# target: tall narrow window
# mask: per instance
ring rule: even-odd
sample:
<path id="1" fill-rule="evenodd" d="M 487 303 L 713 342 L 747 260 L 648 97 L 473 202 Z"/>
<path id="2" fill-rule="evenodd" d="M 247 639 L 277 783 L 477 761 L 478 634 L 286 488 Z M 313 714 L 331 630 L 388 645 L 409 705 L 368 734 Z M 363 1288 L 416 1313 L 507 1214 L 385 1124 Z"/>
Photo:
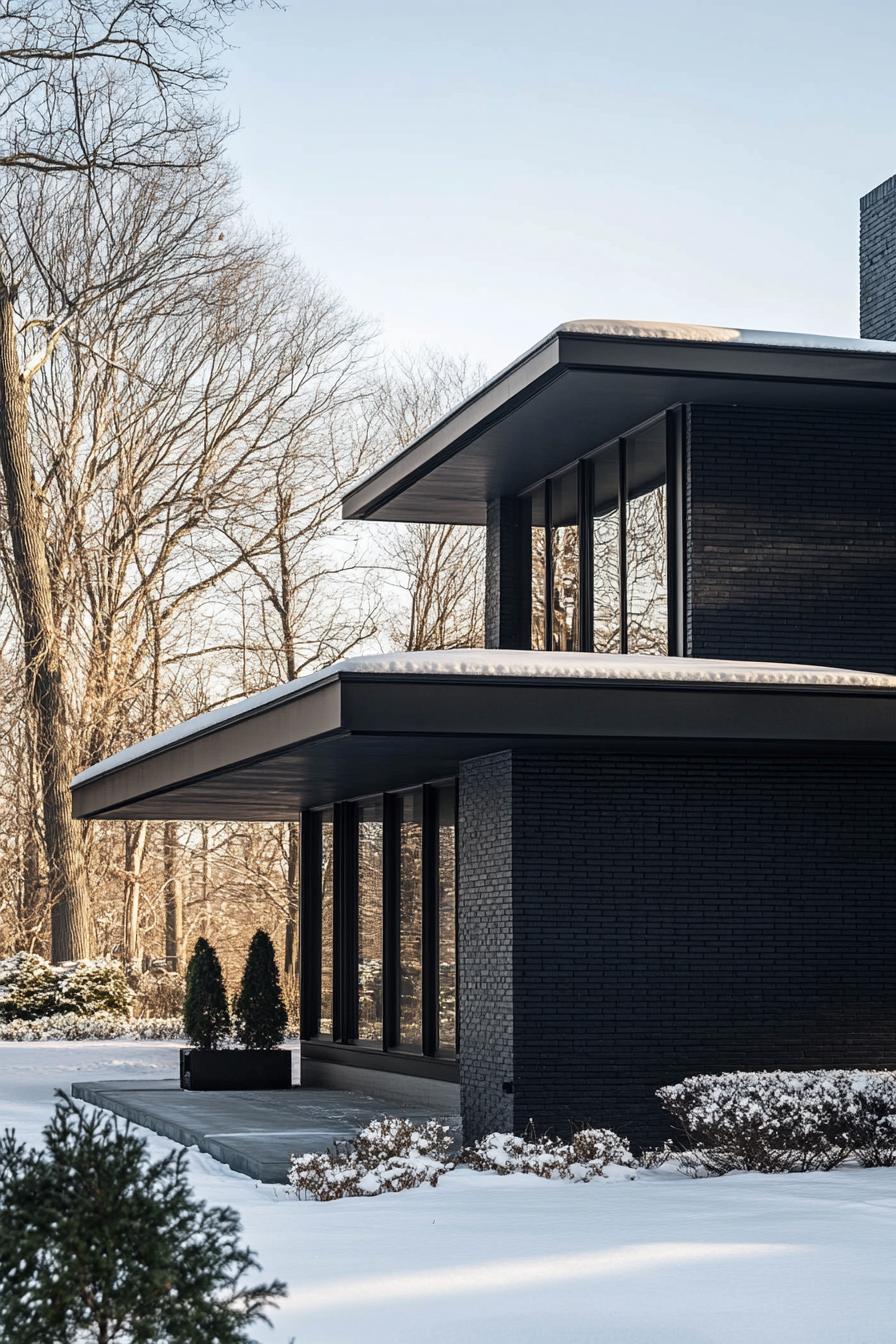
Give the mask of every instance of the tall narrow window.
<path id="1" fill-rule="evenodd" d="M 423 790 L 415 790 L 400 797 L 399 876 L 399 1044 L 404 1050 L 422 1050 L 422 903 L 423 849 Z"/>
<path id="2" fill-rule="evenodd" d="M 381 1045 L 383 1032 L 383 808 L 381 798 L 361 802 L 357 808 L 358 938 L 358 991 L 357 1040 Z"/>
<path id="3" fill-rule="evenodd" d="M 542 650 L 546 647 L 545 608 L 546 570 L 547 556 L 547 538 L 545 510 L 545 491 L 542 485 L 531 496 L 532 511 L 531 522 L 532 527 L 531 544 L 531 648 L 535 650 Z"/>
<path id="4" fill-rule="evenodd" d="M 321 943 L 319 1032 L 321 1036 L 333 1036 L 333 882 L 334 834 L 334 811 L 328 808 L 320 814 L 321 845 L 320 850 L 320 915 Z"/>
<path id="5" fill-rule="evenodd" d="M 627 652 L 632 653 L 666 654 L 668 647 L 666 471 L 666 436 L 664 418 L 626 441 L 626 474 L 628 494 L 626 529 L 627 607 L 628 629 Z"/>
<path id="6" fill-rule="evenodd" d="M 451 784 L 438 787 L 436 794 L 438 837 L 438 1051 L 442 1054 L 454 1054 L 456 1047 L 456 858 L 455 835 L 455 784 Z"/>
<path id="7" fill-rule="evenodd" d="M 592 534 L 593 566 L 593 650 L 598 653 L 620 653 L 622 647 L 619 551 L 619 444 L 600 452 L 593 460 L 593 511 Z"/>
<path id="8" fill-rule="evenodd" d="M 578 648 L 579 622 L 579 547 L 578 524 L 578 472 L 574 469 L 551 481 L 550 502 L 551 570 L 552 584 L 551 607 L 552 635 L 551 648 L 558 651 L 573 651 Z"/>

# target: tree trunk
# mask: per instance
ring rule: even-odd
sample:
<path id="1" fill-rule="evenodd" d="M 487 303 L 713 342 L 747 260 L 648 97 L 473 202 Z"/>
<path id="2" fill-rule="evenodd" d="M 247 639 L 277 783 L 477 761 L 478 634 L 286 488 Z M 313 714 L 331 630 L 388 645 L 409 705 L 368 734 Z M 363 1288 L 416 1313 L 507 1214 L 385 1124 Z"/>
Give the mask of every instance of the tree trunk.
<path id="1" fill-rule="evenodd" d="M 289 982 L 298 976 L 300 867 L 300 822 L 288 822 L 287 827 L 288 848 L 287 853 L 287 909 L 285 933 L 284 964 L 285 979 Z"/>
<path id="2" fill-rule="evenodd" d="M 124 935 L 125 959 L 128 964 L 138 965 L 140 961 L 140 909 L 142 869 L 148 828 L 146 820 L 135 824 L 125 823 L 125 868 Z"/>
<path id="3" fill-rule="evenodd" d="M 165 822 L 163 829 L 164 906 L 165 910 L 165 950 L 167 969 L 182 972 L 184 968 L 183 949 L 184 931 L 183 927 L 184 917 L 183 887 L 178 872 L 177 825 L 173 822 Z"/>
<path id="4" fill-rule="evenodd" d="M 21 617 L 27 694 L 34 721 L 37 754 L 40 768 L 48 889 L 51 906 L 51 948 L 54 961 L 89 957 L 92 950 L 92 921 L 80 826 L 72 817 L 69 791 L 73 753 L 56 631 L 41 504 L 33 472 L 29 446 L 27 389 L 19 368 L 12 294 L 0 283 L 0 458 L 5 486 L 8 523 L 14 563 L 12 579 Z"/>

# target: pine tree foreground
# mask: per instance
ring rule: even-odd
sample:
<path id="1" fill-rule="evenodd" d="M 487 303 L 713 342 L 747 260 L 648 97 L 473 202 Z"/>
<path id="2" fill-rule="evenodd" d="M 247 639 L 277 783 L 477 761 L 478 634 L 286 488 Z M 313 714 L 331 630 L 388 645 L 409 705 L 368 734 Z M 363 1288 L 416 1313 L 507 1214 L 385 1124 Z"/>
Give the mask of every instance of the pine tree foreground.
<path id="1" fill-rule="evenodd" d="M 234 1027 L 237 1038 L 247 1049 L 266 1050 L 279 1046 L 283 1042 L 287 1021 L 287 1012 L 283 998 L 273 945 L 267 932 L 259 929 L 253 936 L 250 944 L 239 991 L 234 1002 Z"/>
<path id="2" fill-rule="evenodd" d="M 87 1113 L 59 1092 L 59 1102 L 44 1132 L 45 1148 L 29 1150 L 8 1130 L 0 1144 L 0 1340 L 5 1344 L 190 1344 L 249 1344 L 251 1325 L 267 1320 L 266 1310 L 286 1291 L 283 1282 L 242 1286 L 243 1276 L 259 1267 L 255 1254 L 239 1245 L 240 1221 L 235 1209 L 209 1206 L 191 1196 L 183 1150 L 151 1162 L 144 1141 L 109 1117 Z"/>
<path id="3" fill-rule="evenodd" d="M 214 949 L 205 938 L 198 938 L 186 974 L 186 987 L 183 1014 L 185 1032 L 192 1044 L 199 1049 L 211 1050 L 217 1048 L 230 1031 L 230 1018 L 220 962 Z"/>

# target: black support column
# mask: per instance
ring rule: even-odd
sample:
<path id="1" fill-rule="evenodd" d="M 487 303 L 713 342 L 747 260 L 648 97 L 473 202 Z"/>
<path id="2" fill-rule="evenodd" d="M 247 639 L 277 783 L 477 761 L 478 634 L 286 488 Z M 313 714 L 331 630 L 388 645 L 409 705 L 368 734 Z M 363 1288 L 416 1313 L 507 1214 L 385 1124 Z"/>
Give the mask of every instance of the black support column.
<path id="1" fill-rule="evenodd" d="M 488 648 L 529 648 L 531 637 L 531 507 L 528 499 L 499 498 L 489 501 L 487 508 L 486 581 L 486 620 L 485 643 Z"/>

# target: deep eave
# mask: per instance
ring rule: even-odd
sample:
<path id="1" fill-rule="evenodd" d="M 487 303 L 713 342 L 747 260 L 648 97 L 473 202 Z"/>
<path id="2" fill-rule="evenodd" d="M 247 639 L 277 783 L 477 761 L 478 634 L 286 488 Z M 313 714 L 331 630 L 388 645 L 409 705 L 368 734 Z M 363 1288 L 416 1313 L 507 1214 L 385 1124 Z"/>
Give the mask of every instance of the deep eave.
<path id="1" fill-rule="evenodd" d="M 669 406 L 690 402 L 733 403 L 761 406 L 823 407 L 872 411 L 896 409 L 896 344 L 807 337 L 776 338 L 743 341 L 640 335 L 636 337 L 588 330 L 588 323 L 562 325 L 346 495 L 342 510 L 346 518 L 412 521 L 483 523 L 487 499 L 516 493 Z"/>
<path id="2" fill-rule="evenodd" d="M 515 747 L 537 750 L 756 750 L 759 742 L 779 750 L 892 749 L 896 741 L 896 695 L 893 691 L 839 686 L 730 685 L 495 676 L 386 675 L 345 672 L 321 679 L 292 697 L 259 706 L 192 733 L 117 763 L 113 760 L 72 784 L 73 811 L 79 817 L 215 820 L 290 820 L 304 808 L 412 785 L 455 774 L 461 760 Z"/>

